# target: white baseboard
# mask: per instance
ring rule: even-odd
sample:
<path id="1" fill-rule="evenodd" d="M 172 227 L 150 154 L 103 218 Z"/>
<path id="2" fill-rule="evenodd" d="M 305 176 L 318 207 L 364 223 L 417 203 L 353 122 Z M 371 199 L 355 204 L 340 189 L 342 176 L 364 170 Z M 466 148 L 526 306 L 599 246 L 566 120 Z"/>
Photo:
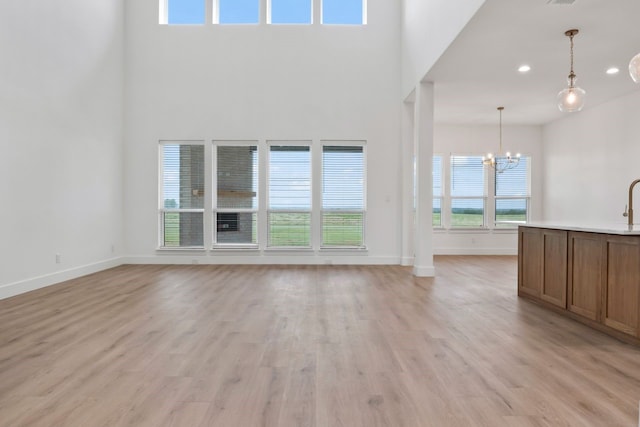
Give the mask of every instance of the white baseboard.
<path id="1" fill-rule="evenodd" d="M 164 254 L 153 256 L 129 256 L 123 259 L 123 264 L 201 264 L 218 265 L 229 264 L 284 265 L 288 264 L 293 265 L 397 265 L 401 262 L 399 257 L 377 257 L 354 255 L 329 254 L 320 256 L 297 253 L 289 253 L 261 255 L 242 255 L 225 253 L 214 256 L 197 254 L 190 255 L 186 254 Z"/>
<path id="2" fill-rule="evenodd" d="M 414 266 L 413 271 L 414 276 L 419 277 L 435 277 L 435 267 L 433 266 Z"/>
<path id="3" fill-rule="evenodd" d="M 438 248 L 434 249 L 434 255 L 517 255 L 517 248 L 461 248 L 457 247 L 455 248 Z"/>
<path id="4" fill-rule="evenodd" d="M 399 265 L 406 266 L 413 266 L 414 262 L 414 257 L 402 257 L 401 260 L 401 264 Z"/>
<path id="5" fill-rule="evenodd" d="M 74 279 L 83 276 L 118 266 L 123 264 L 123 258 L 119 257 L 95 263 L 77 267 L 44 275 L 0 286 L 0 299 L 3 299 L 42 288 L 68 280 Z"/>

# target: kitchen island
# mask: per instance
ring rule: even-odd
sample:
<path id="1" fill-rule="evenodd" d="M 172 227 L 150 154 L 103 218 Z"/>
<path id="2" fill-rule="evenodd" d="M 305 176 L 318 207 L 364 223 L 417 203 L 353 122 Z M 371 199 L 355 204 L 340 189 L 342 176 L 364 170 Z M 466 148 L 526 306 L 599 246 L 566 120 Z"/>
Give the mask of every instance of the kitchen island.
<path id="1" fill-rule="evenodd" d="M 588 224 L 533 223 L 518 226 L 518 296 L 527 298 L 558 312 L 625 341 L 640 344 L 640 225 L 630 226 L 626 224 Z"/>

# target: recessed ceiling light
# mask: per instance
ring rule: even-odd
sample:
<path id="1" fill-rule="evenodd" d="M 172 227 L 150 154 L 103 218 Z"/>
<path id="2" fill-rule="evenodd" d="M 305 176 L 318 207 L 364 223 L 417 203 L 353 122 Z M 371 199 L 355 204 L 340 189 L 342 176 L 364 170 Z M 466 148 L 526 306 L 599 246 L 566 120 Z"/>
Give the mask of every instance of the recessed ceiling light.
<path id="1" fill-rule="evenodd" d="M 518 69 L 519 72 L 524 73 L 525 73 L 531 70 L 531 68 L 530 66 L 525 64 L 526 65 L 521 65 Z"/>
<path id="2" fill-rule="evenodd" d="M 619 68 L 615 67 L 611 67 L 606 70 L 606 74 L 610 75 L 614 75 L 620 72 Z"/>

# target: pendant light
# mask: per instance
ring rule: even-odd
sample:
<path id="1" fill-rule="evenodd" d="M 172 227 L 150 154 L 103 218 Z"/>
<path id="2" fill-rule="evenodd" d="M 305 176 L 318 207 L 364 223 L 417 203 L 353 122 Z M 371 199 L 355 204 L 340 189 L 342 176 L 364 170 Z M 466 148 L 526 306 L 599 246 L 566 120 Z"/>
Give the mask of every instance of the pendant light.
<path id="1" fill-rule="evenodd" d="M 501 173 L 506 170 L 511 169 L 517 166 L 520 160 L 521 155 L 518 153 L 513 157 L 509 151 L 502 155 L 502 113 L 505 107 L 496 107 L 499 112 L 499 150 L 498 154 L 494 156 L 491 152 L 482 158 L 483 165 L 489 166 L 495 169 L 496 173 Z"/>
<path id="2" fill-rule="evenodd" d="M 640 53 L 639 53 L 632 58 L 629 64 L 629 73 L 632 79 L 635 83 L 640 83 Z"/>
<path id="3" fill-rule="evenodd" d="M 574 112 L 579 111 L 583 108 L 585 101 L 586 93 L 582 88 L 575 86 L 576 76 L 573 69 L 574 59 L 574 55 L 573 50 L 574 46 L 573 41 L 573 37 L 578 34 L 579 30 L 577 29 L 566 30 L 565 35 L 570 38 L 570 73 L 568 77 L 568 87 L 559 92 L 557 99 L 558 108 L 563 112 Z"/>

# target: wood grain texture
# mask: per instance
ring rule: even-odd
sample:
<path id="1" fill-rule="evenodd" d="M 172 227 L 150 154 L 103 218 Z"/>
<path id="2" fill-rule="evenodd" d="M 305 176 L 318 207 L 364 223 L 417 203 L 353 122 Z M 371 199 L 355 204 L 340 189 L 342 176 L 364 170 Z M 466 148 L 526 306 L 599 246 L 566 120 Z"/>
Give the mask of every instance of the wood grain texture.
<path id="1" fill-rule="evenodd" d="M 640 238 L 625 236 L 608 236 L 606 240 L 607 254 L 607 272 L 605 278 L 603 297 L 603 321 L 608 326 L 633 336 L 638 336 L 639 332 L 640 265 Z"/>
<path id="2" fill-rule="evenodd" d="M 519 271 L 518 289 L 519 293 L 528 295 L 539 299 L 542 291 L 543 282 L 544 248 L 544 230 L 536 228 L 519 227 L 519 254 L 521 254 L 521 263 Z"/>
<path id="3" fill-rule="evenodd" d="M 601 321 L 601 309 L 603 273 L 606 265 L 606 254 L 604 242 L 604 235 L 592 233 L 578 232 L 569 232 L 568 287 L 568 310 L 592 320 Z"/>
<path id="4" fill-rule="evenodd" d="M 541 299 L 565 309 L 566 308 L 567 292 L 567 231 L 563 230 L 543 230 L 544 245 L 543 266 L 543 274 L 541 295 Z"/>
<path id="5" fill-rule="evenodd" d="M 333 427 L 512 426 L 636 426 L 640 393 L 640 350 L 516 296 L 517 257 L 436 257 L 437 278 L 415 278 L 406 266 L 123 266 L 8 299 L 0 302 L 0 426 L 216 427 L 291 426 Z"/>

